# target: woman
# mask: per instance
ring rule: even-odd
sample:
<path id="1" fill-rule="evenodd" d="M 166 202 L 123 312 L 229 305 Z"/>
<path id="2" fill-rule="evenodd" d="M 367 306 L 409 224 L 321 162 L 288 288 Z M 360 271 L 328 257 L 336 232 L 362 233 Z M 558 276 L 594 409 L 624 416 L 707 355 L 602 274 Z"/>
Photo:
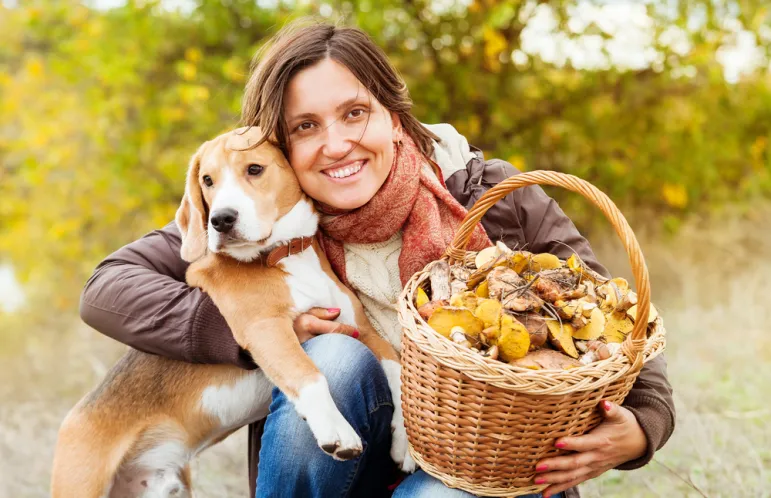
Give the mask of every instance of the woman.
<path id="1" fill-rule="evenodd" d="M 422 126 L 411 114 L 411 100 L 403 82 L 380 49 L 360 30 L 319 23 L 296 23 L 281 31 L 260 55 L 247 85 L 243 108 L 243 124 L 257 126 L 284 151 L 305 192 L 314 199 L 323 215 L 321 241 L 338 276 L 356 291 L 377 331 L 399 348 L 401 332 L 393 306 L 404 282 L 418 269 L 442 254 L 465 212 L 487 189 L 516 172 L 509 164 L 498 160 L 486 161 L 450 125 Z M 294 326 L 305 350 L 326 376 L 338 407 L 366 441 L 361 458 L 338 463 L 321 452 L 285 397 L 276 390 L 265 427 L 250 426 L 250 482 L 253 496 L 375 496 L 384 494 L 393 477 L 389 454 L 392 405 L 384 373 L 367 349 L 350 336 L 350 330 L 332 321 L 339 310 L 315 310 L 298 318 Z M 179 256 L 179 232 L 173 223 L 117 251 L 98 266 L 82 294 L 81 317 L 94 328 L 136 349 L 188 362 L 235 364 L 243 368 L 256 368 L 234 340 L 222 316 L 207 296 L 183 283 L 186 265 Z M 670 436 L 674 425 L 674 406 L 662 356 L 646 364 L 623 406 L 601 402 L 605 421 L 587 436 L 559 439 L 555 445 L 575 453 L 539 462 L 535 482 L 551 484 L 542 495 L 578 496 L 575 486 L 612 468 L 631 469 L 645 465 Z M 490 239 L 539 252 L 551 252 L 565 259 L 574 250 L 598 272 L 608 274 L 597 262 L 588 244 L 558 207 L 539 187 L 529 187 L 510 194 L 488 212 L 481 223 Z M 447 488 L 420 470 L 396 486 L 394 497 L 471 495 Z M 478 227 L 474 244 L 488 244 L 484 231 Z"/>

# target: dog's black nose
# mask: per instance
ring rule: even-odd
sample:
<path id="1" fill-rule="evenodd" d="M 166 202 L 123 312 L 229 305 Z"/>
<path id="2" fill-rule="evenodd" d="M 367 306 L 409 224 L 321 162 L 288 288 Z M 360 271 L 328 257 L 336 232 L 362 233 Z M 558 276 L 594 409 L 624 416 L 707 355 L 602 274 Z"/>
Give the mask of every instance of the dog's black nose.
<path id="1" fill-rule="evenodd" d="M 210 221 L 215 230 L 221 233 L 228 233 L 233 227 L 238 217 L 238 212 L 230 208 L 225 208 L 214 213 Z"/>

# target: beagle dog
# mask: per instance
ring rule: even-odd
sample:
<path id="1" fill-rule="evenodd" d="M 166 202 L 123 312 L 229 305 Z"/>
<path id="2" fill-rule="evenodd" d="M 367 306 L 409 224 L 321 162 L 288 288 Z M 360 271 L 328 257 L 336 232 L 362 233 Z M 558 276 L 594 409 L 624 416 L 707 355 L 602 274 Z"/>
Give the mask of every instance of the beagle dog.
<path id="1" fill-rule="evenodd" d="M 357 328 L 362 342 L 373 351 L 385 371 L 394 402 L 392 457 L 405 472 L 415 470 L 415 464 L 409 455 L 401 407 L 400 359 L 393 347 L 372 328 L 357 297 L 336 278 L 315 237 L 319 217 L 280 150 L 267 143 L 254 147 L 262 134 L 256 127 L 233 130 L 203 144 L 192 158 L 187 176 L 186 190 L 175 219 L 182 235 L 181 257 L 191 263 L 186 275 L 187 283 L 206 292 L 224 316 L 238 343 L 251 354 L 259 369 L 247 372 L 234 366 L 190 364 L 131 350 L 108 372 L 104 380 L 71 410 L 60 427 L 53 465 L 52 498 L 191 497 L 190 460 L 200 452 L 222 440 L 237 429 L 267 416 L 274 384 L 292 401 L 298 414 L 307 421 L 320 449 L 339 461 L 359 457 L 363 442 L 333 402 L 326 380 L 301 347 L 293 328 L 294 318 L 313 307 L 340 308 L 339 321 Z"/>

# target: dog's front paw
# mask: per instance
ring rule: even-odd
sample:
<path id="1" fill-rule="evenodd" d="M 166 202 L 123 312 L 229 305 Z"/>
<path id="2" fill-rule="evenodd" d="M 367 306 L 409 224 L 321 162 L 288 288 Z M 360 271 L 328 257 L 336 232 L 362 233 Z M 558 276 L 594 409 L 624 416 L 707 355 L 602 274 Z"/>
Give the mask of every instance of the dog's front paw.
<path id="1" fill-rule="evenodd" d="M 354 459 L 361 455 L 363 448 L 362 441 L 357 433 L 337 408 L 329 392 L 328 386 L 324 377 L 319 377 L 317 381 L 308 385 L 302 389 L 294 403 L 298 414 L 305 419 L 320 448 L 335 459 L 340 461 Z"/>
<path id="2" fill-rule="evenodd" d="M 333 417 L 332 424 L 326 428 L 327 430 L 321 430 L 316 434 L 318 443 L 320 448 L 335 459 L 341 461 L 350 460 L 359 457 L 363 450 L 363 445 L 359 436 L 341 414 L 339 417 Z"/>
<path id="3" fill-rule="evenodd" d="M 410 473 L 414 472 L 418 466 L 409 452 L 409 447 L 406 432 L 404 425 L 403 420 L 395 421 L 392 433 L 392 441 L 390 455 L 393 460 L 403 472 Z"/>

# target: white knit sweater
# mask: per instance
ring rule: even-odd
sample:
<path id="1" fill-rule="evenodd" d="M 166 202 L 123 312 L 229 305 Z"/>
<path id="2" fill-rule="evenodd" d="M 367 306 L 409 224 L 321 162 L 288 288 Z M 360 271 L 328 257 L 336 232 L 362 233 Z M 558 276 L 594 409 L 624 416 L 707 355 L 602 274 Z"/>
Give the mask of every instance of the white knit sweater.
<path id="1" fill-rule="evenodd" d="M 399 351 L 401 347 L 401 337 L 402 331 L 398 321 L 397 310 L 397 299 L 402 290 L 398 262 L 402 246 L 402 235 L 400 231 L 389 240 L 381 243 L 367 244 L 344 244 L 346 271 L 348 281 L 362 303 L 366 314 L 376 331 Z M 465 169 L 467 162 L 473 157 L 466 139 L 449 124 L 424 125 L 442 139 L 440 144 L 434 143 L 434 154 L 432 158 L 440 167 L 445 179 L 460 169 Z"/>

